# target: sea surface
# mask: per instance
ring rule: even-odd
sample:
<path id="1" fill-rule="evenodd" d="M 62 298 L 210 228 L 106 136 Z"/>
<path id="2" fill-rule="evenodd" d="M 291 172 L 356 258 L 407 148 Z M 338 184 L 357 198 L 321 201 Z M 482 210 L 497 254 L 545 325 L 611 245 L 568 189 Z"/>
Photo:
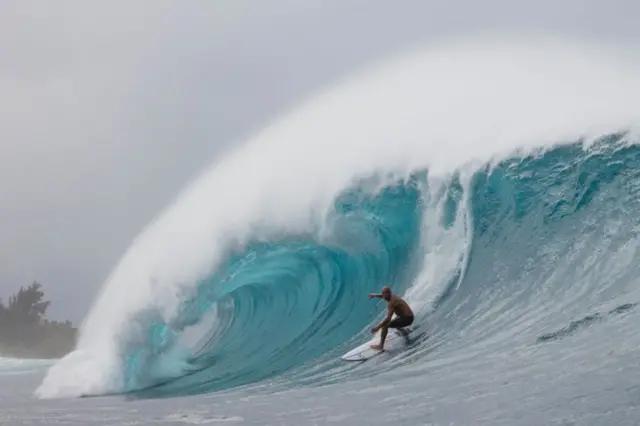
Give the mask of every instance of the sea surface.
<path id="1" fill-rule="evenodd" d="M 0 360 L 0 425 L 171 425 L 194 424 L 300 425 L 640 425 L 640 199 L 640 69 L 630 56 L 609 47 L 545 40 L 485 39 L 429 45 L 383 60 L 317 92 L 211 166 L 143 230 L 112 271 L 84 321 L 76 350 L 59 361 Z M 385 305 L 366 296 L 386 285 L 408 300 L 424 335 L 406 347 L 384 353 L 366 362 L 344 362 L 339 356 L 370 339 L 370 327 L 383 318 Z"/>

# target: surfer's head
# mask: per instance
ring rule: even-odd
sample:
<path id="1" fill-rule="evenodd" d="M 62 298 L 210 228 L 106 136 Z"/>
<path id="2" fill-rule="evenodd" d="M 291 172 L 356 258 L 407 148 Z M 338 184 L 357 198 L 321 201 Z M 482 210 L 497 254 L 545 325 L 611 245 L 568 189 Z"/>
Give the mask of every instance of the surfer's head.
<path id="1" fill-rule="evenodd" d="M 388 301 L 391 297 L 391 291 L 390 287 L 386 286 L 384 287 L 383 287 L 381 292 L 382 298 Z"/>

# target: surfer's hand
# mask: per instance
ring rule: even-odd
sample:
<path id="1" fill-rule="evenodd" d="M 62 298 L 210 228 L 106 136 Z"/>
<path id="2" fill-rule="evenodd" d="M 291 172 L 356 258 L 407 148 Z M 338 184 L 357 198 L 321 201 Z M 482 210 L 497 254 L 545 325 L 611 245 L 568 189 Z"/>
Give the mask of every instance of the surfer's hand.
<path id="1" fill-rule="evenodd" d="M 379 327 L 375 326 L 377 327 L 373 327 L 371 330 L 371 333 L 374 334 L 378 331 Z"/>
<path id="2" fill-rule="evenodd" d="M 368 297 L 369 299 L 373 298 L 377 296 L 378 295 L 374 293 L 370 293 Z"/>

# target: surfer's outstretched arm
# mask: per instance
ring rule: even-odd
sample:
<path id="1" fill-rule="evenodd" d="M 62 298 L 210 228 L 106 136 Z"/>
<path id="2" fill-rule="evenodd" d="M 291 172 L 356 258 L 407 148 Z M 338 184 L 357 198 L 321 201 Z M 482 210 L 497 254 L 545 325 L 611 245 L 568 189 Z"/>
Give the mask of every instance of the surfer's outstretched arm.
<path id="1" fill-rule="evenodd" d="M 370 293 L 368 297 L 369 299 L 374 298 L 382 298 L 382 294 Z"/>

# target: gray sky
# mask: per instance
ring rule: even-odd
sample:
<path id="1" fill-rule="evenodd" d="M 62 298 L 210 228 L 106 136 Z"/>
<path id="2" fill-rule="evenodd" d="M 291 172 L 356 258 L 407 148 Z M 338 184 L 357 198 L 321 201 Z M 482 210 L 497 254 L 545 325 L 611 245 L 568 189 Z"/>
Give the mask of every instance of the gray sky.
<path id="1" fill-rule="evenodd" d="M 636 1 L 518 1 L 344 0 L 200 1 L 90 2 L 83 1 L 39 2 L 5 0 L 0 3 L 0 294 L 5 297 L 21 286 L 39 280 L 52 300 L 51 315 L 80 321 L 103 280 L 139 231 L 224 148 L 252 132 L 319 85 L 328 84 L 348 70 L 410 44 L 438 36 L 490 29 L 538 30 L 638 45 L 640 7 Z"/>

